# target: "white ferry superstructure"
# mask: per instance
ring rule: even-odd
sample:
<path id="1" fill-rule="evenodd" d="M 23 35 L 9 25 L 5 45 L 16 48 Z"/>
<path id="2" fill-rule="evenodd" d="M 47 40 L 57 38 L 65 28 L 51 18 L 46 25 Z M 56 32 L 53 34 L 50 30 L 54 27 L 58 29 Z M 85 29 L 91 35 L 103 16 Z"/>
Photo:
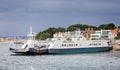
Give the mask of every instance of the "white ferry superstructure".
<path id="1" fill-rule="evenodd" d="M 109 41 L 107 40 L 85 40 L 87 39 L 83 36 L 81 31 L 80 30 L 78 31 L 68 32 L 71 33 L 71 34 L 68 35 L 70 36 L 58 37 L 52 38 L 52 40 L 50 43 L 49 41 L 48 52 L 54 54 L 69 53 L 74 53 L 89 52 L 97 52 L 108 51 L 112 48 L 109 46 Z M 74 35 L 70 35 L 72 34 L 73 34 Z"/>

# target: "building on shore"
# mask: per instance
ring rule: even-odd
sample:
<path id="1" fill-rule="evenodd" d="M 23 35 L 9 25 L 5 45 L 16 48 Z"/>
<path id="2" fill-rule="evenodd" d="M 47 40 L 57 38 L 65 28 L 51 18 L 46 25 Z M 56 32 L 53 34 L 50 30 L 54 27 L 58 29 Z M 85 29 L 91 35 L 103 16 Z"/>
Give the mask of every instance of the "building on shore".
<path id="1" fill-rule="evenodd" d="M 98 30 L 96 31 L 92 29 L 94 28 L 88 28 L 84 30 L 82 30 L 82 33 L 86 39 L 90 39 L 92 40 L 96 39 L 94 40 L 98 39 L 96 40 L 103 39 L 108 39 L 106 40 L 110 39 L 108 40 L 114 40 L 114 39 L 117 35 L 119 33 L 119 29 L 115 28 L 117 29 L 109 30 Z M 75 33 L 75 31 L 68 32 L 70 31 L 66 32 L 57 32 L 54 34 L 53 35 L 54 38 L 67 37 L 71 37 L 75 36 L 76 31 Z"/>
<path id="2" fill-rule="evenodd" d="M 92 34 L 96 31 L 92 28 L 88 28 L 82 31 L 82 32 L 84 36 L 86 39 L 90 39 L 91 35 Z"/>
<path id="3" fill-rule="evenodd" d="M 108 39 L 113 40 L 117 35 L 119 31 L 117 28 L 116 29 L 110 30 L 99 30 L 94 32 L 96 33 L 91 34 L 91 39 Z"/>
<path id="4" fill-rule="evenodd" d="M 91 34 L 91 39 L 107 39 L 109 35 L 110 30 L 98 30 L 100 31 L 95 31 L 95 33 Z"/>

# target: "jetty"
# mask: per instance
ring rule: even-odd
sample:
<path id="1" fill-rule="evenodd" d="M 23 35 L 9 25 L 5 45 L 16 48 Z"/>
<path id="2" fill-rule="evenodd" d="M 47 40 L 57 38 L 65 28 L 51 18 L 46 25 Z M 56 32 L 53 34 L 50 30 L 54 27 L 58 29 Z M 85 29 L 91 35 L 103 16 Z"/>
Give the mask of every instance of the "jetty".
<path id="1" fill-rule="evenodd" d="M 113 50 L 120 51 L 120 40 L 112 40 L 110 45 L 113 46 Z"/>
<path id="2" fill-rule="evenodd" d="M 11 41 L 9 39 L 1 38 L 0 37 L 0 42 L 6 42 Z"/>

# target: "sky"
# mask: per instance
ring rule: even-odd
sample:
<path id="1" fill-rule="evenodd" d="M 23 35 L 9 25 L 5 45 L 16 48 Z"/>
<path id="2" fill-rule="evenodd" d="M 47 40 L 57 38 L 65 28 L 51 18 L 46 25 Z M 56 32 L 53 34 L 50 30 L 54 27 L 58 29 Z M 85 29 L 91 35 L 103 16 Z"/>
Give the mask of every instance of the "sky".
<path id="1" fill-rule="evenodd" d="M 120 24 L 120 0 L 0 0 L 0 36 L 20 36 L 27 35 L 29 30 L 29 27 L 32 26 L 33 30 L 33 31 L 37 33 L 46 29 L 50 27 L 62 27 L 66 28 L 71 25 L 76 24 L 85 24 L 89 25 L 98 26 L 102 24 L 113 23 L 117 26 L 119 26 Z"/>

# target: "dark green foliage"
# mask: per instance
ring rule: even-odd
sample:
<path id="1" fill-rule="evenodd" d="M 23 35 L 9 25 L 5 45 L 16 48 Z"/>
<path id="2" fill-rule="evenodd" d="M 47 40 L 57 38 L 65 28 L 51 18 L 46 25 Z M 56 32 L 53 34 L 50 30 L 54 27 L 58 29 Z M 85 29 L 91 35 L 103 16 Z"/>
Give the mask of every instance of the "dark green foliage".
<path id="1" fill-rule="evenodd" d="M 50 34 L 50 37 L 52 37 L 52 36 L 57 30 L 57 28 L 48 28 L 47 30 L 43 31 L 43 33 L 47 33 L 46 32 Z"/>
<path id="2" fill-rule="evenodd" d="M 67 30 L 64 28 L 58 27 L 60 28 L 47 28 L 49 29 L 42 31 L 44 32 L 40 32 L 36 35 L 36 39 L 40 40 L 44 40 L 48 38 L 52 38 L 54 33 L 57 32 L 65 32 Z"/>
<path id="3" fill-rule="evenodd" d="M 67 31 L 74 31 L 74 30 L 82 28 L 81 26 L 83 25 L 80 24 L 74 24 L 76 25 L 72 25 L 67 28 Z"/>
<path id="4" fill-rule="evenodd" d="M 79 24 L 74 24 L 76 25 L 72 25 L 67 28 L 67 31 L 73 31 L 78 29 L 83 30 L 87 29 L 85 28 L 90 28 L 97 29 L 97 27 L 95 26 L 91 26 L 84 24 L 85 25 Z"/>
<path id="5" fill-rule="evenodd" d="M 56 32 L 66 32 L 66 29 L 64 28 L 59 27 L 59 29 L 58 27 Z"/>
<path id="6" fill-rule="evenodd" d="M 98 28 L 99 30 L 103 29 L 107 30 L 108 29 L 115 29 L 117 27 L 112 23 L 108 23 L 110 24 L 101 24 Z"/>
<path id="7" fill-rule="evenodd" d="M 97 30 L 99 29 L 95 26 L 89 26 L 89 28 L 94 28 L 92 29 Z"/>
<path id="8" fill-rule="evenodd" d="M 102 25 L 99 25 L 98 29 L 105 29 L 106 24 L 105 26 L 105 24 L 100 24 Z"/>
<path id="9" fill-rule="evenodd" d="M 38 40 L 40 39 L 40 34 L 41 36 L 42 32 L 40 32 L 36 34 L 35 39 L 39 39 Z"/>
<path id="10" fill-rule="evenodd" d="M 47 33 L 42 33 L 39 38 L 40 40 L 44 40 L 48 38 L 50 38 L 50 34 L 46 32 Z"/>
<path id="11" fill-rule="evenodd" d="M 120 33 L 118 33 L 117 36 L 120 37 Z"/>
<path id="12" fill-rule="evenodd" d="M 120 39 L 120 34 L 119 32 L 115 38 L 116 39 Z"/>
<path id="13" fill-rule="evenodd" d="M 120 28 L 120 26 L 117 27 Z"/>
<path id="14" fill-rule="evenodd" d="M 58 27 L 60 28 L 48 28 L 47 30 L 43 31 L 43 33 L 46 32 L 50 34 L 50 37 L 53 37 L 53 34 L 56 32 L 65 32 L 67 30 L 64 28 Z"/>

